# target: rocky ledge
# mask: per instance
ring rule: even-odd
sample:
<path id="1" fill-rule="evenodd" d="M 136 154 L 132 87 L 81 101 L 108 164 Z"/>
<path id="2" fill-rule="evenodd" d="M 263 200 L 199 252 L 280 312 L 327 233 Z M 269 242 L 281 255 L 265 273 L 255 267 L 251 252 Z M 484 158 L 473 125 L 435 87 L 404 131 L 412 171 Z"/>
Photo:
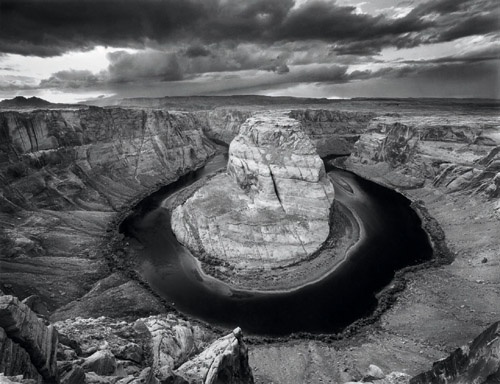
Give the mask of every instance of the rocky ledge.
<path id="1" fill-rule="evenodd" d="M 184 320 L 173 314 L 152 316 L 129 322 L 104 317 L 94 318 L 74 318 L 48 325 L 25 303 L 10 295 L 0 296 L 0 383 L 24 383 L 99 384 L 180 383 L 234 383 L 249 384 L 254 382 L 248 362 L 248 351 L 239 328 L 220 338 L 213 332 Z"/>
<path id="2" fill-rule="evenodd" d="M 216 260 L 240 272 L 257 269 L 267 270 L 296 263 L 308 257 L 319 249 L 328 237 L 330 231 L 329 220 L 334 194 L 333 186 L 326 174 L 323 163 L 312 143 L 303 131 L 299 122 L 279 113 L 265 113 L 249 118 L 242 126 L 239 134 L 230 144 L 227 172 L 218 174 L 210 180 L 182 205 L 175 209 L 172 216 L 172 228 L 179 241 L 205 259 Z"/>

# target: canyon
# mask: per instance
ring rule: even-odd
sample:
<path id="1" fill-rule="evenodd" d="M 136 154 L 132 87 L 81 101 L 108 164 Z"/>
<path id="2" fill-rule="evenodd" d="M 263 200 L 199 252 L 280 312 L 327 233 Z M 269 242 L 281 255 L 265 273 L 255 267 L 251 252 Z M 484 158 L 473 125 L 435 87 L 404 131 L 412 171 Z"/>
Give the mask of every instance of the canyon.
<path id="1" fill-rule="evenodd" d="M 36 294 L 46 308 L 40 314 L 66 337 L 72 337 L 87 350 L 67 352 L 66 365 L 59 363 L 61 375 L 76 369 L 74 361 L 91 358 L 90 352 L 117 357 L 130 341 L 148 351 L 155 343 L 154 324 L 161 324 L 160 331 L 177 334 L 166 341 L 164 358 L 152 356 L 137 366 L 143 370 L 128 369 L 135 379 L 150 366 L 157 378 L 171 373 L 188 381 L 196 367 L 203 367 L 206 379 L 213 360 L 226 376 L 260 383 L 343 382 L 362 380 L 370 364 L 375 364 L 385 372 L 402 372 L 410 377 L 431 369 L 432 363 L 470 341 L 499 318 L 500 270 L 498 224 L 500 217 L 500 144 L 498 103 L 442 102 L 419 100 L 353 100 L 342 102 L 287 106 L 273 105 L 268 108 L 300 123 L 319 155 L 332 164 L 398 191 L 412 201 L 437 251 L 444 253 L 440 261 L 398 272 L 392 285 L 391 303 L 369 323 L 354 324 L 343 337 L 295 337 L 268 340 L 250 337 L 248 351 L 241 341 L 241 332 L 215 328 L 196 319 L 186 318 L 164 302 L 124 264 L 130 241 L 118 233 L 117 226 L 142 198 L 204 164 L 217 150 L 217 144 L 229 144 L 240 132 L 241 127 L 248 118 L 262 112 L 263 107 L 224 105 L 202 110 L 168 112 L 159 106 L 98 108 L 80 107 L 0 112 L 0 250 L 0 288 L 6 296 L 24 299 Z M 27 347 L 14 353 L 25 356 L 32 350 Z M 85 372 L 88 383 L 98 373 Z M 29 368 L 34 373 L 46 372 L 37 366 Z M 191 345 L 181 353 L 175 345 Z M 7 332 L 6 345 L 14 340 Z M 123 339 L 113 346 L 113 338 Z M 146 336 L 139 338 L 142 327 Z M 97 338 L 97 328 L 104 338 Z"/>

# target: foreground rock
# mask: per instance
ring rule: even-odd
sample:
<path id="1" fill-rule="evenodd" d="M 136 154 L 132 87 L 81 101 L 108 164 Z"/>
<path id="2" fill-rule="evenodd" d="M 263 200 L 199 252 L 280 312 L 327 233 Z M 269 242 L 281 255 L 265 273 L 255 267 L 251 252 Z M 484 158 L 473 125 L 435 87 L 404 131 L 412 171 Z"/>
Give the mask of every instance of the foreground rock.
<path id="1" fill-rule="evenodd" d="M 217 383 L 226 382 L 247 384 L 253 382 L 252 373 L 248 363 L 248 352 L 239 329 L 216 340 L 216 335 L 202 326 L 191 323 L 171 314 L 138 319 L 134 322 L 119 321 L 103 317 L 86 319 L 80 318 L 70 319 L 46 326 L 31 309 L 12 296 L 0 296 L 0 374 L 12 377 L 4 380 L 0 375 L 0 382 L 20 382 L 32 378 L 35 382 L 72 384 L 97 383 L 116 383 L 119 379 L 124 383 L 139 383 L 147 377 L 147 382 Z M 59 338 L 56 327 L 61 334 Z"/>
<path id="2" fill-rule="evenodd" d="M 431 370 L 420 374 L 410 380 L 410 384 L 454 384 L 465 383 L 469 384 L 496 383 L 500 382 L 500 322 L 496 322 L 478 336 L 468 345 L 460 348 L 455 351 L 447 358 L 437 362 L 433 366 Z"/>
<path id="3" fill-rule="evenodd" d="M 207 260 L 216 260 L 238 270 L 267 269 L 281 267 L 303 260 L 319 249 L 329 234 L 329 214 L 334 195 L 333 185 L 326 175 L 323 164 L 310 140 L 304 134 L 299 123 L 281 114 L 268 113 L 249 118 L 230 145 L 227 173 L 218 174 L 210 180 L 182 205 L 175 209 L 172 216 L 172 228 L 179 241 L 186 245 Z"/>
<path id="4" fill-rule="evenodd" d="M 0 372 L 12 375 L 24 374 L 27 378 L 40 379 L 47 383 L 56 383 L 58 379 L 58 374 L 56 356 L 58 339 L 57 332 L 52 325 L 46 326 L 29 307 L 22 303 L 15 297 L 8 295 L 0 296 Z"/>
<path id="5" fill-rule="evenodd" d="M 191 383 L 209 384 L 216 383 L 234 383 L 249 384 L 253 383 L 253 378 L 252 373 L 248 364 L 248 354 L 246 346 L 242 341 L 241 329 L 237 328 L 230 334 L 217 340 L 208 348 L 193 359 L 185 363 L 176 370 L 176 374 Z"/>
<path id="6" fill-rule="evenodd" d="M 239 329 L 234 331 L 228 335 L 217 339 L 215 334 L 202 326 L 190 323 L 174 315 L 170 314 L 138 319 L 131 323 L 111 319 L 103 317 L 95 319 L 69 319 L 55 324 L 67 340 L 73 340 L 88 357 L 83 360 L 76 355 L 66 360 L 66 374 L 76 369 L 75 375 L 80 373 L 80 367 L 85 372 L 87 382 L 116 382 L 119 378 L 121 383 L 140 383 L 142 379 L 146 382 L 213 383 L 223 382 L 241 384 L 253 383 L 253 377 L 248 362 L 248 352 Z M 65 364 L 60 363 L 60 370 Z"/>

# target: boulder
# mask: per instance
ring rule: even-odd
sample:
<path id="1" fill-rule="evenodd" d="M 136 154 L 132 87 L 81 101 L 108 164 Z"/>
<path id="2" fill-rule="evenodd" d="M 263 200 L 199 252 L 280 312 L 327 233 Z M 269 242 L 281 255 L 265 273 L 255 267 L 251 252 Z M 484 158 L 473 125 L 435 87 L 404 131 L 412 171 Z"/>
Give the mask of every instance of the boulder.
<path id="1" fill-rule="evenodd" d="M 372 365 L 369 365 L 368 369 L 365 375 L 365 381 L 383 379 L 385 376 L 382 370 L 382 369 L 375 365 L 371 364 Z"/>
<path id="2" fill-rule="evenodd" d="M 142 348 L 138 345 L 134 343 L 128 343 L 117 350 L 114 354 L 117 358 L 124 360 L 129 360 L 135 362 L 139 364 L 143 361 L 144 356 L 143 355 L 144 353 Z"/>
<path id="3" fill-rule="evenodd" d="M 79 366 L 75 365 L 76 366 L 71 367 L 67 370 L 61 373 L 60 374 L 60 383 L 63 384 L 86 384 L 85 378 L 86 380 L 86 378 L 84 370 Z"/>
<path id="4" fill-rule="evenodd" d="M 209 338 L 213 334 L 208 334 L 199 327 L 193 325 L 170 314 L 166 316 L 153 316 L 143 320 L 151 335 L 151 340 L 153 356 L 153 367 L 158 378 L 162 380 L 172 376 L 172 371 L 178 366 L 184 363 L 192 356 L 200 352 L 208 343 Z"/>
<path id="5" fill-rule="evenodd" d="M 87 372 L 93 372 L 99 375 L 111 375 L 115 373 L 116 367 L 116 360 L 113 354 L 108 350 L 99 350 L 87 358 L 82 365 L 82 368 Z"/>
<path id="6" fill-rule="evenodd" d="M 175 375 L 180 377 L 190 384 L 208 384 L 221 383 L 244 384 L 250 384 L 254 382 L 252 373 L 248 363 L 248 350 L 242 339 L 241 329 L 236 328 L 233 332 L 217 340 L 201 353 L 175 370 Z"/>

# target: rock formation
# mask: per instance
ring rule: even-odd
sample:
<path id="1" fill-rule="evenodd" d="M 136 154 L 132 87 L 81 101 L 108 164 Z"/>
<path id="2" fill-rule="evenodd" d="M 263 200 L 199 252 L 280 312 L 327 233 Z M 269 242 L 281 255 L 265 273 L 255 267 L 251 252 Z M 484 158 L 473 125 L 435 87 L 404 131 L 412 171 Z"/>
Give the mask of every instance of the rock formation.
<path id="1" fill-rule="evenodd" d="M 241 329 L 237 328 L 232 333 L 217 340 L 213 343 L 205 350 L 193 359 L 185 363 L 178 368 L 175 373 L 190 383 L 203 384 L 232 383 L 250 384 L 254 382 L 251 370 L 248 364 L 248 354 L 246 346 L 242 341 Z"/>
<path id="2" fill-rule="evenodd" d="M 331 155 L 338 156 L 347 156 L 352 153 L 354 144 L 359 138 L 361 133 L 365 131 L 369 123 L 376 115 L 372 112 L 358 111 L 360 112 L 349 111 L 327 110 L 316 110 L 308 109 L 306 110 L 292 110 L 289 115 L 293 118 L 301 122 L 304 130 L 316 146 L 318 154 L 322 157 Z"/>
<path id="3" fill-rule="evenodd" d="M 79 367 L 84 371 L 87 381 L 106 382 L 114 383 L 117 379 L 121 379 L 120 383 L 139 383 L 146 377 L 150 383 L 161 382 L 179 382 L 192 384 L 225 382 L 239 384 L 253 383 L 252 373 L 248 363 L 248 352 L 240 331 L 236 330 L 226 336 L 217 339 L 215 334 L 201 326 L 195 325 L 172 314 L 141 318 L 131 323 L 103 317 L 86 319 L 80 318 L 55 323 L 55 325 L 66 338 L 75 342 L 87 357 L 83 360 L 75 354 L 71 355 L 67 353 L 60 356 L 68 356 L 65 361 L 58 364 L 65 367 L 65 373 Z M 68 352 L 69 347 L 65 345 L 62 349 Z"/>
<path id="4" fill-rule="evenodd" d="M 2 218 L 0 229 L 0 280 L 9 287 L 7 292 L 24 296 L 25 292 L 38 294 L 49 306 L 51 310 L 87 293 L 95 281 L 102 276 L 105 265 L 100 244 L 106 236 L 107 227 L 118 211 L 126 208 L 138 198 L 185 173 L 201 166 L 214 151 L 213 147 L 206 139 L 196 117 L 183 113 L 172 114 L 162 111 L 89 108 L 77 110 L 49 110 L 29 112 L 0 112 L 0 211 Z"/>
<path id="5" fill-rule="evenodd" d="M 216 142 L 220 142 L 229 145 L 234 138 L 238 135 L 241 126 L 252 114 L 252 112 L 248 110 L 228 109 L 217 109 L 212 111 L 201 111 L 193 112 L 193 116 L 195 116 L 207 137 L 208 137 Z"/>
<path id="6" fill-rule="evenodd" d="M 238 136 L 230 143 L 227 173 L 216 175 L 183 204 L 174 210 L 172 218 L 172 227 L 179 241 L 195 251 L 198 255 L 227 262 L 234 267 L 244 269 L 277 267 L 296 262 L 307 257 L 319 249 L 329 234 L 329 214 L 334 195 L 333 185 L 326 175 L 323 164 L 311 142 L 301 129 L 300 123 L 279 113 L 258 114 L 248 119 L 241 128 Z"/>
<path id="7" fill-rule="evenodd" d="M 10 377 L 12 382 L 21 382 L 25 379 L 32 379 L 37 382 L 70 384 L 99 383 L 132 383 L 140 383 L 141 378 L 149 377 L 149 382 L 171 381 L 187 383 L 213 383 L 226 382 L 246 384 L 253 383 L 252 373 L 248 363 L 248 355 L 240 329 L 216 340 L 216 335 L 202 326 L 194 325 L 171 314 L 138 319 L 132 323 L 102 317 L 85 319 L 79 318 L 58 322 L 47 326 L 35 313 L 13 296 L 0 296 L 0 382 L 4 382 L 3 375 Z M 56 327 L 61 333 L 59 339 Z"/>
<path id="8" fill-rule="evenodd" d="M 431 182 L 437 187 L 443 187 L 450 192 L 469 190 L 473 193 L 482 193 L 494 198 L 500 196 L 500 156 L 499 152 L 500 138 L 497 124 L 489 118 L 472 118 L 468 122 L 464 118 L 457 122 L 452 122 L 441 116 L 389 117 L 377 117 L 371 121 L 367 131 L 363 134 L 355 145 L 355 149 L 348 164 L 355 166 L 360 163 L 366 171 L 370 169 L 375 176 L 391 186 L 407 189 L 421 187 L 426 183 Z"/>
<path id="9" fill-rule="evenodd" d="M 58 339 L 57 332 L 52 325 L 47 326 L 29 308 L 15 297 L 8 295 L 2 295 L 0 299 L 0 372 L 12 375 L 25 374 L 27 378 L 40 379 L 47 383 L 56 383 L 58 379 L 58 374 L 56 356 Z"/>
<path id="10" fill-rule="evenodd" d="M 500 322 L 496 322 L 478 336 L 468 345 L 457 349 L 446 358 L 434 363 L 432 369 L 416 376 L 410 380 L 410 384 L 471 384 L 494 383 L 500 382 Z"/>

